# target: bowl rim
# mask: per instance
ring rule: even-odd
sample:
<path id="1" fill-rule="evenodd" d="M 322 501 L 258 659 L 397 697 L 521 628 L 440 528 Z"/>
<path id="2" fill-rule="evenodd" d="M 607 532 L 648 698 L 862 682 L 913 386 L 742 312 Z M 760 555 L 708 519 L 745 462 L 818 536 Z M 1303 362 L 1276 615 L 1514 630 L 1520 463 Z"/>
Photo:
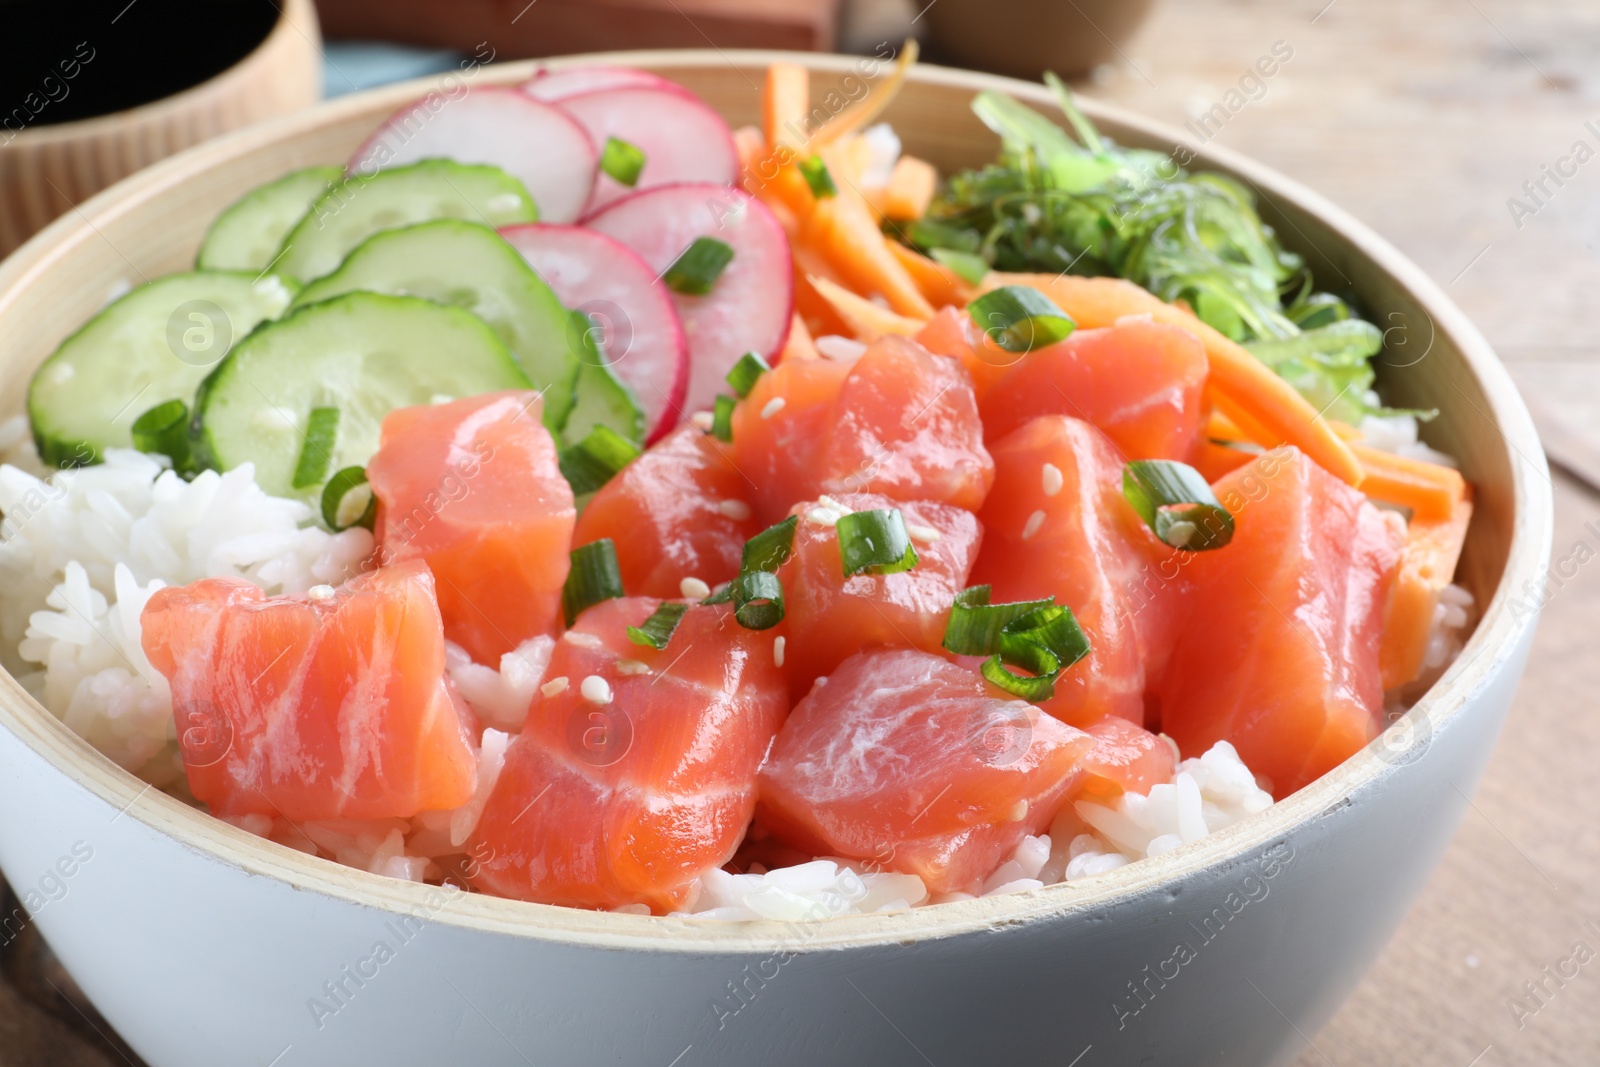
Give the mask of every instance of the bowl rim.
<path id="1" fill-rule="evenodd" d="M 1061 883 L 1022 893 L 921 907 L 888 915 L 844 915 L 798 925 L 766 919 L 734 922 L 598 912 L 505 899 L 386 878 L 313 857 L 249 834 L 147 785 L 108 761 L 34 700 L 9 673 L 0 670 L 0 723 L 59 772 L 147 828 L 227 866 L 344 902 L 406 915 L 424 909 L 432 921 L 479 932 L 603 949 L 687 954 L 748 953 L 814 948 L 871 947 L 976 933 L 1018 923 L 1080 916 L 1157 891 L 1209 868 L 1227 867 L 1259 854 L 1398 769 L 1367 748 L 1305 788 L 1260 813 L 1168 853 L 1076 883 Z M 1407 713 L 1413 724 L 1424 717 L 1435 731 L 1450 724 L 1493 679 L 1536 621 L 1537 613 L 1513 609 L 1512 595 L 1537 577 L 1548 563 L 1552 520 L 1550 482 L 1539 441 L 1524 403 L 1489 344 L 1435 282 L 1369 228 L 1306 187 L 1242 155 L 1208 144 L 1194 154 L 1204 165 L 1238 175 L 1279 202 L 1290 203 L 1335 229 L 1352 249 L 1398 283 L 1457 346 L 1464 366 L 1481 384 L 1511 472 L 1512 533 L 1502 577 L 1458 659 Z M 356 113 L 397 106 L 442 84 L 449 73 L 362 92 L 217 138 L 162 161 L 110 187 L 37 234 L 0 266 L 0 310 L 10 306 L 18 289 L 51 267 L 65 245 L 92 237 L 96 222 L 134 211 L 177 176 Z M 779 51 L 698 49 L 606 52 L 494 65 L 481 72 L 495 84 L 520 82 L 537 70 L 604 62 L 662 71 L 718 65 L 761 69 L 778 59 L 800 63 L 818 72 L 844 74 L 864 57 Z M 1049 90 L 1002 76 L 918 64 L 910 78 L 966 90 L 997 89 L 1050 108 Z M 1080 106 L 1094 121 L 1175 146 L 1187 143 L 1175 130 L 1114 106 L 1083 98 Z"/>
<path id="2" fill-rule="evenodd" d="M 274 24 L 251 49 L 225 68 L 200 82 L 169 95 L 128 108 L 67 122 L 25 127 L 0 145 L 0 159 L 6 153 L 42 148 L 47 146 L 92 140 L 112 131 L 124 133 L 127 129 L 168 123 L 194 106 L 202 105 L 227 82 L 238 79 L 246 69 L 262 62 L 269 49 L 274 50 L 291 34 L 304 37 L 321 51 L 317 39 L 306 35 L 318 25 L 313 0 L 282 0 Z"/>

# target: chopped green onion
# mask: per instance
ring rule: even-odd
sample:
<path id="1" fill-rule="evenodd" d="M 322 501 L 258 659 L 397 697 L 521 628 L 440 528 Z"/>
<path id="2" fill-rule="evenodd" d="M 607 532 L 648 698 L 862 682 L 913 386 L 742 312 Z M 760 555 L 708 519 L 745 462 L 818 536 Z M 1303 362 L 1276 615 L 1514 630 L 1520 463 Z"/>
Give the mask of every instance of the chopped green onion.
<path id="1" fill-rule="evenodd" d="M 948 268 L 964 280 L 974 285 L 979 284 L 991 268 L 988 263 L 981 255 L 948 248 L 933 248 L 930 253 L 931 258 Z"/>
<path id="2" fill-rule="evenodd" d="M 142 413 L 132 424 L 131 433 L 133 444 L 141 452 L 165 455 L 172 459 L 174 468 L 181 470 L 187 466 L 189 458 L 188 425 L 189 409 L 182 399 L 172 399 L 157 405 Z"/>
<path id="3" fill-rule="evenodd" d="M 1159 460 L 1143 460 L 1127 463 L 1123 474 L 1123 494 L 1133 508 L 1164 544 L 1191 552 L 1220 548 L 1230 543 L 1234 530 L 1234 519 L 1230 512 L 1220 504 L 1203 477 L 1192 467 L 1175 461 Z"/>
<path id="4" fill-rule="evenodd" d="M 918 559 L 899 508 L 856 512 L 840 517 L 836 524 L 843 574 L 847 578 L 859 573 L 886 574 L 905 571 L 914 567 Z"/>
<path id="5" fill-rule="evenodd" d="M 320 509 L 325 525 L 336 533 L 355 526 L 362 526 L 370 530 L 375 526 L 376 498 L 369 485 L 365 469 L 360 466 L 351 466 L 342 469 L 329 478 L 323 489 L 320 500 Z"/>
<path id="6" fill-rule="evenodd" d="M 600 170 L 621 184 L 631 187 L 636 184 L 646 162 L 646 157 L 643 151 L 633 144 L 615 137 L 608 137 L 602 149 L 600 157 Z"/>
<path id="7" fill-rule="evenodd" d="M 732 602 L 733 594 L 733 581 L 721 583 L 706 597 L 700 601 L 701 605 L 708 606 Z"/>
<path id="8" fill-rule="evenodd" d="M 775 572 L 792 554 L 794 537 L 798 523 L 798 516 L 792 516 L 770 527 L 745 542 L 740 570 L 746 572 L 758 570 Z"/>
<path id="9" fill-rule="evenodd" d="M 999 651 L 1002 630 L 1015 619 L 1052 603 L 1052 598 L 997 604 L 990 604 L 991 587 L 986 584 L 965 589 L 954 598 L 943 643 L 944 648 L 958 655 L 991 655 Z"/>
<path id="10" fill-rule="evenodd" d="M 735 405 L 735 399 L 725 394 L 719 394 L 715 399 L 714 403 L 712 427 L 710 433 L 719 440 L 730 444 L 733 438 L 731 420 Z"/>
<path id="11" fill-rule="evenodd" d="M 1075 322 L 1038 290 L 1025 286 L 1005 286 L 983 294 L 968 304 L 968 312 L 973 321 L 1000 347 L 1011 352 L 1025 352 L 1059 342 L 1075 330 Z"/>
<path id="12" fill-rule="evenodd" d="M 814 196 L 819 199 L 837 196 L 838 189 L 825 162 L 820 156 L 813 155 L 798 162 L 797 167 L 809 186 Z"/>
<path id="13" fill-rule="evenodd" d="M 677 627 L 690 606 L 680 602 L 664 602 L 638 627 L 629 626 L 626 631 L 629 640 L 636 644 L 649 646 L 659 650 L 665 649 Z"/>
<path id="14" fill-rule="evenodd" d="M 773 572 L 761 570 L 744 571 L 731 585 L 736 621 L 745 628 L 753 630 L 765 630 L 777 625 L 783 619 L 785 611 L 782 584 Z"/>
<path id="15" fill-rule="evenodd" d="M 291 482 L 292 488 L 301 489 L 316 485 L 326 478 L 335 445 L 340 417 L 340 410 L 335 407 L 317 407 L 310 410 L 303 443 Z"/>
<path id="16" fill-rule="evenodd" d="M 1089 653 L 1091 645 L 1068 608 L 1053 604 L 1047 604 L 1015 618 L 1002 629 L 999 651 L 983 663 L 981 670 L 984 677 L 1007 692 L 1031 702 L 1047 700 L 1054 695 L 1054 685 L 1059 675 Z M 1019 667 L 1029 672 L 1026 676 L 1015 673 L 1010 667 Z"/>
<path id="17" fill-rule="evenodd" d="M 736 363 L 726 376 L 726 380 L 740 399 L 746 398 L 760 377 L 772 368 L 760 355 L 752 351 L 744 354 Z"/>
<path id="18" fill-rule="evenodd" d="M 571 568 L 563 589 L 562 602 L 566 623 L 569 627 L 584 610 L 607 599 L 620 598 L 625 595 L 613 541 L 607 537 L 571 550 Z"/>
<path id="19" fill-rule="evenodd" d="M 663 273 L 662 280 L 675 292 L 688 295 L 707 295 L 734 256 L 734 250 L 727 244 L 712 237 L 699 237 L 694 240 Z"/>
<path id="20" fill-rule="evenodd" d="M 561 450 L 558 461 L 561 472 L 571 486 L 573 493 L 580 496 L 598 490 L 631 461 L 640 455 L 639 447 L 608 426 L 597 424 L 577 443 Z"/>

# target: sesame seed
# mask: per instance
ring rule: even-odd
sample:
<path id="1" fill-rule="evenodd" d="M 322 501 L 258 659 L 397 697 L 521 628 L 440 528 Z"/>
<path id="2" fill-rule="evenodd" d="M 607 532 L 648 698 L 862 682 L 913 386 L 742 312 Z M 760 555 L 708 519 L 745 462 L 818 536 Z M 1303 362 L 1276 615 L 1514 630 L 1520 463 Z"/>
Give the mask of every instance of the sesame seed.
<path id="1" fill-rule="evenodd" d="M 1052 497 L 1058 494 L 1064 485 L 1064 478 L 1060 469 L 1052 463 L 1045 462 L 1042 468 L 1042 487 L 1046 496 Z"/>
<path id="2" fill-rule="evenodd" d="M 779 636 L 774 639 L 773 646 L 773 655 L 775 667 L 783 667 L 785 658 L 786 638 Z"/>
<path id="3" fill-rule="evenodd" d="M 813 523 L 828 526 L 834 526 L 842 516 L 841 512 L 833 508 L 818 506 L 808 510 L 806 514 L 807 520 Z"/>
<path id="4" fill-rule="evenodd" d="M 700 411 L 691 416 L 691 422 L 703 431 L 710 432 L 714 424 L 714 415 L 710 412 L 704 411 Z"/>
<path id="5" fill-rule="evenodd" d="M 612 700 L 612 691 L 608 682 L 603 678 L 597 675 L 591 675 L 584 678 L 580 686 L 580 693 L 584 699 L 596 704 L 602 705 L 609 704 Z"/>
<path id="6" fill-rule="evenodd" d="M 709 596 L 711 591 L 709 585 L 704 581 L 694 577 L 686 577 L 680 581 L 680 592 L 683 597 L 691 599 L 699 600 Z"/>
<path id="7" fill-rule="evenodd" d="M 816 679 L 813 686 L 819 688 L 826 685 L 828 681 L 827 676 L 821 676 Z"/>
<path id="8" fill-rule="evenodd" d="M 564 640 L 576 646 L 591 649 L 597 649 L 602 647 L 602 640 L 597 636 L 576 631 L 567 631 L 563 636 Z"/>
<path id="9" fill-rule="evenodd" d="M 559 676 L 540 686 L 541 693 L 547 697 L 553 697 L 565 691 L 569 686 L 569 679 L 565 676 Z"/>
<path id="10" fill-rule="evenodd" d="M 752 513 L 750 506 L 744 501 L 736 499 L 726 499 L 719 502 L 718 511 L 724 516 L 735 521 L 743 521 L 749 519 Z"/>
<path id="11" fill-rule="evenodd" d="M 1027 519 L 1021 534 L 1023 540 L 1029 539 L 1041 529 L 1045 522 L 1046 516 L 1044 510 L 1035 510 Z"/>
<path id="12" fill-rule="evenodd" d="M 313 601 L 320 601 L 329 599 L 335 596 L 335 590 L 331 585 L 325 584 L 319 584 L 311 587 L 307 593 L 308 598 Z"/>
<path id="13" fill-rule="evenodd" d="M 770 419 L 784 408 L 786 401 L 783 397 L 774 397 L 763 406 L 759 414 L 762 419 Z"/>
<path id="14" fill-rule="evenodd" d="M 942 537 L 938 530 L 932 527 L 918 524 L 907 524 L 906 529 L 908 534 L 913 540 L 928 543 L 938 542 Z"/>
<path id="15" fill-rule="evenodd" d="M 650 667 L 642 661 L 631 659 L 624 659 L 617 662 L 616 669 L 619 674 L 626 676 L 642 675 L 650 673 Z"/>
<path id="16" fill-rule="evenodd" d="M 1027 816 L 1029 809 L 1029 800 L 1023 799 L 1016 802 L 1008 813 L 1009 820 L 1013 822 L 1020 822 Z"/>

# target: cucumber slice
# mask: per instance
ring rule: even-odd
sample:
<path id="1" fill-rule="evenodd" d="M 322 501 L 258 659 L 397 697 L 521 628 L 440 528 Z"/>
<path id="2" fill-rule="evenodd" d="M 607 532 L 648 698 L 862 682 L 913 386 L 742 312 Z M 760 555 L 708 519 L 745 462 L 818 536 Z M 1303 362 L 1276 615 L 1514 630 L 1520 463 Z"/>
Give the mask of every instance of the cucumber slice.
<path id="1" fill-rule="evenodd" d="M 253 190 L 224 210 L 211 225 L 201 245 L 196 264 L 198 269 L 260 272 L 267 269 L 289 233 L 306 214 L 313 203 L 344 176 L 342 167 L 321 166 L 297 170 Z"/>
<path id="2" fill-rule="evenodd" d="M 353 249 L 376 232 L 423 221 L 445 218 L 466 219 L 494 227 L 537 220 L 537 208 L 523 184 L 496 166 L 462 164 L 440 159 L 431 159 L 369 175 L 348 177 L 318 198 L 286 238 L 275 271 L 306 282 L 333 272 Z"/>
<path id="3" fill-rule="evenodd" d="M 139 416 L 159 404 L 176 399 L 190 404 L 198 386 L 234 345 L 264 320 L 278 317 L 291 303 L 293 292 L 278 276 L 230 272 L 197 272 L 168 275 L 134 289 L 96 315 L 63 342 L 35 374 L 29 386 L 28 411 L 40 456 L 48 463 L 66 467 L 99 462 L 108 448 L 133 448 L 132 425 Z"/>
<path id="4" fill-rule="evenodd" d="M 565 446 L 581 442 L 596 425 L 605 425 L 636 444 L 643 445 L 646 428 L 644 414 L 632 390 L 615 375 L 596 341 L 592 321 L 581 311 L 572 311 L 569 320 L 569 347 L 578 352 L 578 374 L 573 405 L 559 439 Z"/>
<path id="5" fill-rule="evenodd" d="M 300 499 L 317 506 L 328 473 L 366 464 L 378 447 L 381 420 L 392 409 L 502 390 L 532 388 L 528 378 L 493 331 L 471 313 L 418 298 L 355 292 L 304 307 L 256 331 L 238 345 L 202 384 L 197 395 L 194 449 L 200 464 L 225 470 L 252 461 L 258 482 L 269 494 Z M 316 464 L 322 479 L 294 484 L 310 465 L 301 461 L 314 409 L 339 410 L 326 461 Z M 325 434 L 317 447 L 330 444 Z"/>
<path id="6" fill-rule="evenodd" d="M 491 325 L 537 387 L 545 392 L 544 423 L 555 432 L 564 425 L 572 405 L 580 361 L 568 344 L 568 313 L 554 293 L 517 252 L 496 231 L 476 223 L 446 219 L 376 233 L 350 253 L 338 270 L 308 285 L 294 301 L 297 307 L 356 290 L 420 297 L 468 310 Z"/>

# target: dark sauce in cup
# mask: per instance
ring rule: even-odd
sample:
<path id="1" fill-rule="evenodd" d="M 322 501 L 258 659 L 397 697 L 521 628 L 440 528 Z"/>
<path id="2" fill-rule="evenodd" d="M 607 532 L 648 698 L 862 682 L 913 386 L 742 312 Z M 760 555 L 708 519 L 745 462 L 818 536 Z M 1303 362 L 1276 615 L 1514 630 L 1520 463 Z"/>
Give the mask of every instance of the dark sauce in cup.
<path id="1" fill-rule="evenodd" d="M 83 0 L 0 0 L 0 144 L 25 128 L 57 124 L 118 112 L 167 97 L 203 82 L 237 63 L 263 42 L 280 16 L 274 0 Z"/>

